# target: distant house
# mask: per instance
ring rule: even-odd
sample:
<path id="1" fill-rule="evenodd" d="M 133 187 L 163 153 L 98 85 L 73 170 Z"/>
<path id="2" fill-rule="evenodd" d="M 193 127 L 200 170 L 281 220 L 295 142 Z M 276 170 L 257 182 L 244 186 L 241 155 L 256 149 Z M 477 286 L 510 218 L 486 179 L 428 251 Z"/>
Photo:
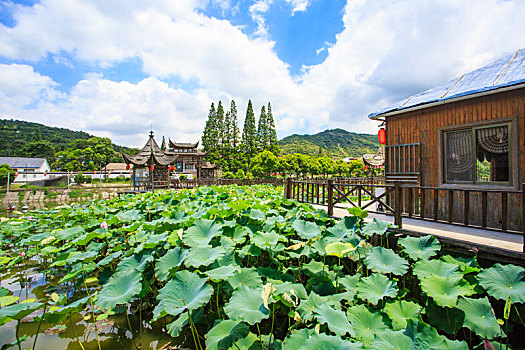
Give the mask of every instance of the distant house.
<path id="1" fill-rule="evenodd" d="M 169 142 L 169 151 L 166 153 L 178 156 L 175 166 L 175 172 L 180 175 L 183 174 L 193 178 L 201 178 L 205 179 L 210 178 L 217 178 L 223 176 L 220 167 L 205 160 L 207 153 L 197 149 L 200 142 L 194 143 L 180 143 L 169 141 Z"/>
<path id="2" fill-rule="evenodd" d="M 34 181 L 39 180 L 44 178 L 44 173 L 50 172 L 50 166 L 45 158 L 36 158 L 14 157 L 0 157 L 0 164 L 6 164 L 19 173 L 16 179 L 12 182 L 23 182 Z"/>
<path id="3" fill-rule="evenodd" d="M 523 205 L 517 191 L 521 191 L 525 177 L 525 49 L 521 49 L 479 69 L 463 75 L 445 84 L 409 97 L 400 102 L 369 115 L 370 119 L 382 121 L 386 130 L 385 173 L 388 182 L 402 181 L 425 187 L 424 193 L 413 203 L 420 203 L 421 208 L 416 208 L 423 216 L 451 222 L 461 222 L 496 228 L 508 229 L 521 230 L 523 226 Z"/>

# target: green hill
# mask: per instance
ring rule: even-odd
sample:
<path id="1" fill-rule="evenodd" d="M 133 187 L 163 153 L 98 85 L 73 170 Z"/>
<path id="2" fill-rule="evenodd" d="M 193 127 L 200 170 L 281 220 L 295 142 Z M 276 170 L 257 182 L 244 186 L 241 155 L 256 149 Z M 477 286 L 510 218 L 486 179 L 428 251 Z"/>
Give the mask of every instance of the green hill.
<path id="1" fill-rule="evenodd" d="M 342 129 L 331 129 L 312 135 L 300 135 L 296 134 L 286 137 L 278 142 L 283 155 L 297 153 L 312 155 L 318 155 L 321 147 L 322 154 L 335 159 L 339 159 L 347 157 L 359 157 L 367 153 L 375 153 L 379 146 L 377 135 L 352 133 Z"/>
<path id="2" fill-rule="evenodd" d="M 10 119 L 0 119 L 0 156 L 39 157 L 53 158 L 55 152 L 64 150 L 76 140 L 87 140 L 94 136 L 82 131 L 74 131 L 64 128 L 52 127 L 37 123 Z M 136 150 L 121 146 L 112 143 L 111 146 L 115 152 L 127 152 L 132 154 L 136 153 Z M 38 145 L 42 149 L 35 149 Z M 28 146 L 34 147 L 28 150 Z M 47 145 L 51 144 L 51 149 Z"/>

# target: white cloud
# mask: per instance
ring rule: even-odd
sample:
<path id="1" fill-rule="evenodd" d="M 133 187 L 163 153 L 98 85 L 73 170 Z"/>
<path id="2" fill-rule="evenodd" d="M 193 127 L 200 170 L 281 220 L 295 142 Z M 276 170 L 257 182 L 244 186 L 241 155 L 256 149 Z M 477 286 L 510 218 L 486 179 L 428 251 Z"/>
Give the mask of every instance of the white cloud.
<path id="1" fill-rule="evenodd" d="M 108 66 L 126 59 L 139 57 L 143 63 L 143 71 L 150 77 L 137 83 L 113 82 L 98 74 L 89 74 L 66 94 L 58 93 L 54 79 L 36 73 L 30 65 L 0 65 L 0 115 L 90 131 L 111 137 L 119 143 L 141 147 L 150 124 L 161 134 L 185 141 L 197 140 L 201 134 L 210 104 L 221 99 L 227 107 L 231 98 L 236 99 L 241 126 L 248 99 L 252 99 L 256 115 L 262 105 L 270 101 L 281 138 L 292 132 L 315 132 L 330 127 L 342 127 L 351 131 L 374 132 L 374 124 L 366 118 L 369 113 L 412 94 L 445 82 L 490 61 L 502 54 L 525 46 L 525 24 L 521 14 L 525 13 L 525 2 L 488 0 L 458 2 L 451 0 L 403 0 L 349 1 L 344 12 L 344 28 L 333 45 L 327 45 L 327 58 L 320 64 L 304 68 L 301 77 L 292 78 L 285 63 L 276 56 L 273 42 L 264 36 L 250 37 L 227 21 L 205 16 L 200 11 L 211 3 L 205 0 L 168 0 L 151 3 L 137 0 L 92 1 L 70 0 L 45 0 L 32 7 L 18 6 L 15 14 L 16 26 L 11 29 L 0 25 L 0 55 L 8 59 L 37 61 L 50 55 L 62 64 L 75 63 L 65 60 L 63 53 L 93 65 L 93 73 L 100 66 Z M 250 9 L 250 16 L 265 29 L 264 15 L 275 0 L 256 0 Z M 192 91 L 171 87 L 165 81 L 195 81 Z M 296 12 L 307 8 L 310 1 L 286 0 Z M 225 9 L 236 4 L 228 0 L 213 0 L 215 5 Z"/>
<path id="2" fill-rule="evenodd" d="M 285 0 L 286 2 L 292 6 L 292 15 L 296 13 L 297 12 L 301 12 L 306 11 L 307 7 L 311 4 L 311 0 Z"/>

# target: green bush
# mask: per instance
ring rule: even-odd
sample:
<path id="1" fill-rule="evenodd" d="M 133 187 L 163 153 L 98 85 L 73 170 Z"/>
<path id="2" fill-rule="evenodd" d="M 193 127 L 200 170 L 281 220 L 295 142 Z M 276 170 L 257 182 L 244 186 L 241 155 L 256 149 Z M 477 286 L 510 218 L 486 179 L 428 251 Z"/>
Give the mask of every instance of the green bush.
<path id="1" fill-rule="evenodd" d="M 228 179 L 233 179 L 235 177 L 233 173 L 229 171 L 227 171 L 223 174 L 223 178 Z"/>
<path id="2" fill-rule="evenodd" d="M 246 177 L 245 172 L 241 169 L 240 169 L 235 173 L 235 177 L 239 179 L 244 179 Z"/>
<path id="3" fill-rule="evenodd" d="M 10 174 L 10 178 L 11 184 L 13 181 L 15 176 L 15 170 L 13 170 L 10 166 L 6 164 L 2 164 L 1 166 L 0 164 L 0 186 L 6 186 L 7 184 L 7 180 L 8 174 Z"/>

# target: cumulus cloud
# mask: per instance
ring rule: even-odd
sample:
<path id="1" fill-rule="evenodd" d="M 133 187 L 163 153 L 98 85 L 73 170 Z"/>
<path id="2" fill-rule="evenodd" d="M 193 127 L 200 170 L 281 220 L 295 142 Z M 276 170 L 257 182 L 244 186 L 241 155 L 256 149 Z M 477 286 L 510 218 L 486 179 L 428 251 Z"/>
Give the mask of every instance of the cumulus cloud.
<path id="1" fill-rule="evenodd" d="M 374 127 L 366 116 L 377 109 L 444 82 L 487 63 L 501 55 L 525 46 L 525 24 L 521 14 L 525 12 L 525 1 L 480 0 L 459 2 L 451 0 L 404 0 L 348 1 L 343 14 L 344 30 L 337 35 L 335 44 L 326 46 L 327 56 L 323 63 L 305 68 L 299 77 L 292 77 L 286 64 L 275 53 L 273 40 L 263 35 L 248 35 L 228 21 L 206 16 L 203 11 L 210 3 L 226 10 L 239 4 L 228 0 L 171 0 L 148 2 L 137 0 L 92 1 L 70 0 L 44 0 L 32 7 L 16 6 L 14 13 L 15 24 L 13 28 L 0 25 L 0 55 L 7 60 L 26 61 L 26 65 L 8 64 L 0 65 L 0 115 L 86 130 L 111 137 L 121 144 L 140 146 L 150 124 L 161 134 L 184 141 L 192 141 L 200 137 L 211 102 L 221 99 L 227 107 L 231 99 L 236 99 L 241 126 L 248 99 L 252 99 L 257 115 L 261 106 L 271 100 L 280 138 L 294 132 L 315 132 L 330 127 L 342 127 L 351 131 L 374 132 Z M 112 81 L 99 74 L 88 74 L 69 91 L 60 94 L 53 79 L 35 72 L 31 64 L 49 56 L 57 58 L 59 64 L 74 64 L 76 59 L 91 65 L 93 72 L 131 58 L 139 58 L 147 78 L 137 83 Z M 261 30 L 265 28 L 264 15 L 275 0 L 256 0 L 250 8 L 250 14 Z M 294 12 L 307 10 L 311 0 L 286 0 Z M 171 81 L 192 81 L 192 90 L 171 86 Z M 60 60 L 64 52 L 71 61 Z"/>

